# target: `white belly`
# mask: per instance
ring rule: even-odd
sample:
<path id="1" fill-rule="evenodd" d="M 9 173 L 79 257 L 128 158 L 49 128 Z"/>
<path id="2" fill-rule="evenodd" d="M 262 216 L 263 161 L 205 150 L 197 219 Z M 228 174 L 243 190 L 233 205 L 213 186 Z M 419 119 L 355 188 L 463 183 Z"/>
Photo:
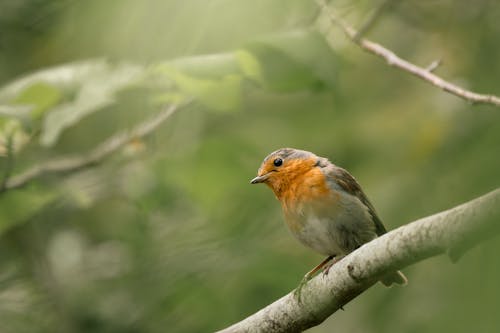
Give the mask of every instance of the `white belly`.
<path id="1" fill-rule="evenodd" d="M 328 218 L 320 218 L 312 215 L 307 217 L 307 221 L 299 232 L 291 232 L 301 243 L 319 253 L 326 255 L 342 255 L 344 252 L 339 243 L 338 245 L 337 238 L 332 233 L 331 227 L 332 221 Z"/>
<path id="2" fill-rule="evenodd" d="M 375 230 L 375 226 L 366 206 L 360 202 L 358 198 L 348 195 L 346 195 L 341 198 L 340 206 L 334 207 L 330 210 L 323 212 L 323 216 L 318 216 L 314 211 L 305 209 L 298 219 L 299 228 L 289 228 L 293 235 L 304 245 L 324 255 L 344 255 L 349 253 L 363 244 L 377 237 Z"/>

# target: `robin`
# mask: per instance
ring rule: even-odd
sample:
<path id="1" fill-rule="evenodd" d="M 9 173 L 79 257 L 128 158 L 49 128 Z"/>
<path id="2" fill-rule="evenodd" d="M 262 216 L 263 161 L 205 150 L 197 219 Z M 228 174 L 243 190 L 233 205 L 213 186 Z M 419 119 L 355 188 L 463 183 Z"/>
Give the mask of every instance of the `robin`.
<path id="1" fill-rule="evenodd" d="M 281 204 L 287 226 L 291 232 L 302 244 L 328 257 L 307 273 L 298 288 L 299 296 L 301 287 L 317 272 L 323 268 L 326 274 L 332 264 L 364 244 L 385 233 L 386 229 L 377 215 L 374 208 L 353 176 L 346 170 L 333 164 L 327 159 L 307 151 L 289 148 L 282 148 L 268 155 L 262 163 L 258 171 L 258 176 L 251 180 L 251 184 L 263 183 L 270 187 Z M 407 278 L 399 270 L 383 276 L 381 281 L 386 287 L 395 283 L 401 285 L 407 284 Z"/>

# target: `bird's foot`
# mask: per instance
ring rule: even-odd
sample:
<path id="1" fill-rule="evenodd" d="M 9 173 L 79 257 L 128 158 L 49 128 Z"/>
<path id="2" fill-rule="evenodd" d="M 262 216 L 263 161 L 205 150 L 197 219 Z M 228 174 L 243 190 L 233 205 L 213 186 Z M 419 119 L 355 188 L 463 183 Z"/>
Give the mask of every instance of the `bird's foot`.
<path id="1" fill-rule="evenodd" d="M 323 272 L 322 272 L 324 276 L 328 275 L 330 269 L 334 264 L 337 261 L 334 259 L 327 264 L 325 266 L 323 269 Z"/>
<path id="2" fill-rule="evenodd" d="M 301 297 L 302 289 L 307 283 L 319 270 L 323 269 L 323 275 L 327 275 L 330 268 L 333 264 L 340 260 L 340 259 L 344 257 L 342 256 L 331 255 L 326 258 L 319 264 L 306 274 L 295 290 L 294 295 L 297 299 L 300 304 L 301 300 Z"/>
<path id="3" fill-rule="evenodd" d="M 342 258 L 346 256 L 344 255 L 340 256 L 334 256 L 332 259 L 332 260 L 325 264 L 325 265 L 322 272 L 324 276 L 328 275 L 330 268 L 336 263 L 342 259 Z"/>
<path id="4" fill-rule="evenodd" d="M 306 274 L 301 281 L 293 293 L 299 303 L 301 303 L 302 289 L 312 277 L 312 275 L 308 274 Z"/>

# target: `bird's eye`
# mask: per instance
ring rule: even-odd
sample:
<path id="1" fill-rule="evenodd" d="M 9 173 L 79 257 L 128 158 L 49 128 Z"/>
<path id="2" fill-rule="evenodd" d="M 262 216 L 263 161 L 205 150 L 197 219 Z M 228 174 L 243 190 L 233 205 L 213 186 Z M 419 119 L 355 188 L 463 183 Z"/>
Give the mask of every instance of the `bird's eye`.
<path id="1" fill-rule="evenodd" d="M 276 158 L 273 162 L 274 166 L 278 167 L 282 165 L 283 164 L 283 160 L 280 158 Z"/>

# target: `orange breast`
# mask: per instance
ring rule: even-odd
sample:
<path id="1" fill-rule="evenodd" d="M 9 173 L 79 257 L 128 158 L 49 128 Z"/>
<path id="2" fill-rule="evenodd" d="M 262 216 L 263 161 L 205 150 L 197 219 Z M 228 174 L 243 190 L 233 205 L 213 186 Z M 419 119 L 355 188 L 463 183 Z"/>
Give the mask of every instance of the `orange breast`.
<path id="1" fill-rule="evenodd" d="M 319 168 L 314 167 L 306 172 L 300 174 L 289 183 L 287 188 L 283 190 L 278 198 L 282 205 L 286 221 L 292 232 L 298 232 L 302 227 L 304 223 L 307 223 L 307 218 L 309 214 L 314 214 L 317 216 L 324 216 L 331 213 L 335 208 L 339 200 L 340 195 L 334 191 L 330 190 L 326 181 L 325 176 Z"/>
<path id="2" fill-rule="evenodd" d="M 314 167 L 307 171 L 296 175 L 295 177 L 289 177 L 293 179 L 289 182 L 287 187 L 283 189 L 278 198 L 287 208 L 291 208 L 298 203 L 303 203 L 328 198 L 331 193 L 330 189 L 329 189 L 324 175 L 319 168 Z"/>

